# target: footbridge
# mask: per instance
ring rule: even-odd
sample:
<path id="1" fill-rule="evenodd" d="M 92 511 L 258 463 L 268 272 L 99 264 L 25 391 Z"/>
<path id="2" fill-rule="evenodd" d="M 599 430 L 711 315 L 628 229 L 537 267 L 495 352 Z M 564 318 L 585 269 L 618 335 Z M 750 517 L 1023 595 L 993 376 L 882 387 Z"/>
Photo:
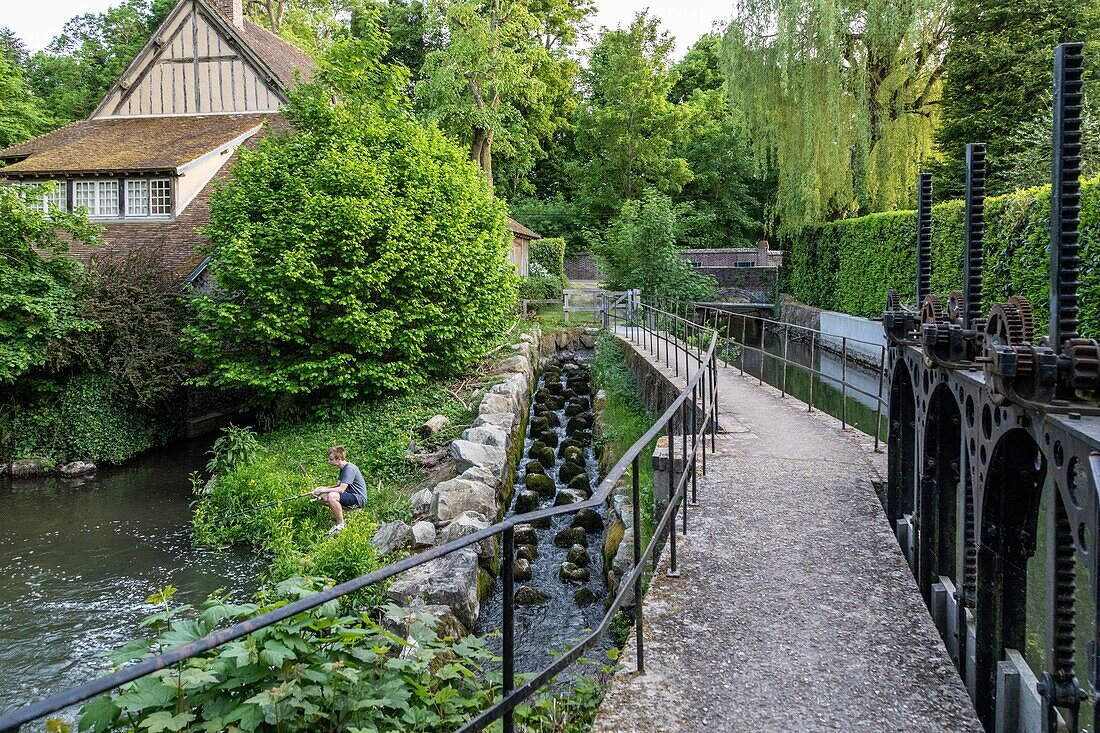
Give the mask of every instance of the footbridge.
<path id="1" fill-rule="evenodd" d="M 839 342 L 840 370 L 827 370 L 820 349 L 828 335 L 725 309 L 630 293 L 601 298 L 600 316 L 644 379 L 659 385 L 659 417 L 585 500 L 518 514 L 370 573 L 123 667 L 109 675 L 0 716 L 0 733 L 20 730 L 22 726 L 355 592 L 488 541 L 500 540 L 503 604 L 501 685 L 460 730 L 516 729 L 515 711 L 602 641 L 619 611 L 632 608 L 634 627 L 595 723 L 595 731 L 1096 731 L 1100 668 L 1097 658 L 1100 499 L 1100 345 L 1078 333 L 1081 44 L 1059 48 L 1056 67 L 1049 336 L 1038 341 L 1031 305 L 1020 296 L 983 308 L 984 147 L 968 149 L 964 290 L 942 299 L 931 291 L 931 178 L 920 177 L 915 309 L 891 293 L 882 320 L 887 343 L 882 349 L 873 375 L 858 380 L 846 338 Z M 667 468 L 654 485 L 664 497 L 649 540 L 633 532 L 630 561 L 600 623 L 555 661 L 527 678 L 514 671 L 516 526 L 550 522 L 626 497 L 640 528 L 640 465 L 656 439 L 663 437 Z M 833 417 L 815 408 L 814 386 L 827 382 L 843 397 Z M 870 414 L 857 431 L 846 398 L 851 393 Z M 797 374 L 809 377 L 807 404 L 792 396 Z M 809 359 L 792 354 L 809 336 Z"/>

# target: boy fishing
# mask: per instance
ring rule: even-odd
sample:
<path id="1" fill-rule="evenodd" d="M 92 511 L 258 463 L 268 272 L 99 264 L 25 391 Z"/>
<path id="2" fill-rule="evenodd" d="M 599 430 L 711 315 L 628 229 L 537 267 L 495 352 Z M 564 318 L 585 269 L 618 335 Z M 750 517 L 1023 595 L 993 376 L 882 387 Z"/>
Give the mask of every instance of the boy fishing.
<path id="1" fill-rule="evenodd" d="M 367 495 L 365 481 L 358 467 L 346 460 L 346 451 L 344 446 L 335 446 L 328 451 L 328 463 L 339 469 L 337 483 L 332 486 L 314 488 L 312 493 L 318 500 L 327 504 L 333 513 L 335 525 L 326 533 L 328 537 L 334 536 L 345 528 L 343 507 L 365 507 Z"/>

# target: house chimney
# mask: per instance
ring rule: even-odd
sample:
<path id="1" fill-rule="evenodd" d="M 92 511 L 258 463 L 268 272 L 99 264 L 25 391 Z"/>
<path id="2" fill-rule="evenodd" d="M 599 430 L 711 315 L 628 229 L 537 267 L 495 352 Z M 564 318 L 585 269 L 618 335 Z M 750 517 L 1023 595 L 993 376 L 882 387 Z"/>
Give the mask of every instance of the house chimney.
<path id="1" fill-rule="evenodd" d="M 757 242 L 756 262 L 756 266 L 761 267 L 766 267 L 768 264 L 768 259 L 770 247 L 768 240 L 761 240 Z"/>
<path id="2" fill-rule="evenodd" d="M 213 3 L 222 14 L 226 16 L 231 22 L 233 26 L 239 29 L 243 29 L 244 16 L 243 11 L 243 0 L 213 0 Z"/>

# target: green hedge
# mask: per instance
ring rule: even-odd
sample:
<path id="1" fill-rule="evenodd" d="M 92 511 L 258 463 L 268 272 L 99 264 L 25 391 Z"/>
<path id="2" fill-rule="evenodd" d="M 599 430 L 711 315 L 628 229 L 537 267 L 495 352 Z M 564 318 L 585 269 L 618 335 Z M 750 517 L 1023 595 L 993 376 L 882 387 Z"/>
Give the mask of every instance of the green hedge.
<path id="1" fill-rule="evenodd" d="M 564 268 L 564 261 L 566 246 L 564 238 L 558 237 L 554 238 L 546 238 L 530 242 L 530 263 L 539 265 L 551 276 L 558 277 L 564 283 L 566 279 Z"/>
<path id="2" fill-rule="evenodd" d="M 786 290 L 798 299 L 817 307 L 868 317 L 881 316 L 889 289 L 896 288 L 905 302 L 914 300 L 916 274 L 915 211 L 899 211 L 828 223 L 802 231 L 786 240 L 787 260 L 784 273 Z M 1039 332 L 1045 332 L 1048 323 L 1050 186 L 1045 186 L 987 199 L 983 298 L 986 308 L 1014 294 L 1026 295 L 1034 307 Z M 1082 286 L 1080 290 L 1081 333 L 1094 338 L 1100 335 L 1100 180 L 1089 180 L 1082 187 Z M 952 200 L 933 207 L 932 290 L 944 296 L 962 288 L 963 258 L 964 203 Z"/>

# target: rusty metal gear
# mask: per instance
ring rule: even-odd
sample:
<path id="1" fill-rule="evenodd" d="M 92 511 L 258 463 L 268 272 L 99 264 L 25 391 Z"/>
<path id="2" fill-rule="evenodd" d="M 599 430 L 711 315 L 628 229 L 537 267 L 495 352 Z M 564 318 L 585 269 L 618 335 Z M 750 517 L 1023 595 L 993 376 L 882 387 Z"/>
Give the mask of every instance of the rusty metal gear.
<path id="1" fill-rule="evenodd" d="M 936 344 L 947 344 L 950 340 L 949 322 L 941 299 L 933 294 L 929 294 L 922 304 L 920 315 L 921 326 L 934 325 L 936 329 Z"/>
<path id="2" fill-rule="evenodd" d="M 948 311 L 947 316 L 951 324 L 963 325 L 966 306 L 964 294 L 960 291 L 954 291 L 950 293 L 948 301 Z"/>
<path id="3" fill-rule="evenodd" d="M 1010 302 L 1016 305 L 1018 311 L 1022 322 L 1023 330 L 1023 339 L 1024 343 L 1030 344 L 1034 341 L 1035 325 L 1033 311 L 1029 301 L 1025 296 L 1019 295 L 1010 297 Z"/>
<path id="4" fill-rule="evenodd" d="M 1070 357 L 1072 365 L 1072 382 L 1074 390 L 1079 392 L 1094 393 L 1100 386 L 1100 344 L 1091 339 L 1076 338 L 1067 340 L 1063 353 Z"/>
<path id="5" fill-rule="evenodd" d="M 992 346 L 1017 346 L 1025 344 L 1025 324 L 1017 304 L 1011 300 L 994 305 L 986 322 L 985 332 L 987 343 Z"/>
<path id="6" fill-rule="evenodd" d="M 901 304 L 900 297 L 896 289 L 892 289 L 887 293 L 886 304 L 886 311 L 896 311 L 901 309 Z"/>

